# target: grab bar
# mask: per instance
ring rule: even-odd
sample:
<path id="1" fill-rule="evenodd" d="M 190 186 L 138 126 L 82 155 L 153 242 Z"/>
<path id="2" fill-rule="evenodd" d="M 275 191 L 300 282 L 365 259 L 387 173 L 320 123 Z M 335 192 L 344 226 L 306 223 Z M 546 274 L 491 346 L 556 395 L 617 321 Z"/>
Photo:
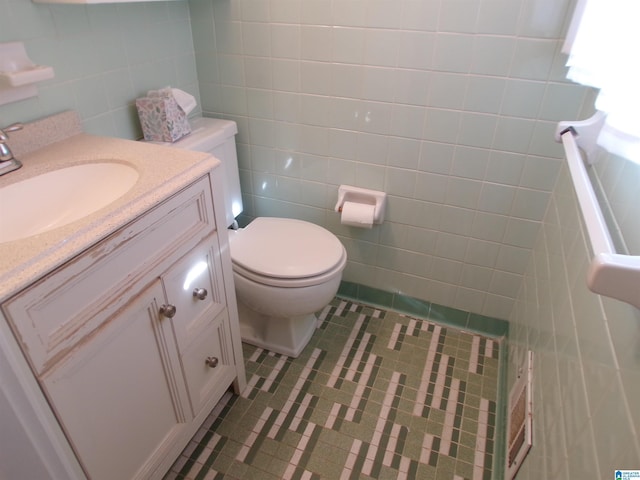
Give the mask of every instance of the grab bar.
<path id="1" fill-rule="evenodd" d="M 569 169 L 594 255 L 587 274 L 587 286 L 592 292 L 620 300 L 640 309 L 640 256 L 617 254 L 586 169 L 585 162 L 579 149 L 582 148 L 586 155 L 586 162 L 591 166 L 594 162 L 594 153 L 596 148 L 596 138 L 604 121 L 604 115 L 599 112 L 589 120 L 578 122 L 560 122 L 556 130 L 556 141 L 562 142 Z"/>

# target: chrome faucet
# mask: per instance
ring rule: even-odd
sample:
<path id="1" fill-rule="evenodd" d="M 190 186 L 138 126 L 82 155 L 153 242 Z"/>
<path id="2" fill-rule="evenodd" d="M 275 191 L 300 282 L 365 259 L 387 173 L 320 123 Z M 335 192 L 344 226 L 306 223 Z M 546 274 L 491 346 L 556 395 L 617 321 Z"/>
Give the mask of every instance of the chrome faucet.
<path id="1" fill-rule="evenodd" d="M 0 129 L 0 175 L 2 175 L 18 169 L 23 165 L 19 160 L 15 159 L 7 143 L 6 143 L 9 139 L 7 133 L 20 130 L 25 126 L 20 123 L 15 123 L 3 129 Z"/>

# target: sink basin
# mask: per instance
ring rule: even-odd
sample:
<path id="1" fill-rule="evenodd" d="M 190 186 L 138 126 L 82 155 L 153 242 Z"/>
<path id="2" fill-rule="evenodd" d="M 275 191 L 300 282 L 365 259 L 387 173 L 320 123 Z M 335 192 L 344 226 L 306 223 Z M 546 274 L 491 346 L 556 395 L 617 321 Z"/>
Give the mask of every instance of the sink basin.
<path id="1" fill-rule="evenodd" d="M 0 188 L 0 243 L 22 239 L 58 228 L 80 219 L 110 204 L 128 192 L 137 181 L 139 175 L 136 169 L 126 164 L 111 162 L 102 162 L 76 165 L 49 172 Z"/>

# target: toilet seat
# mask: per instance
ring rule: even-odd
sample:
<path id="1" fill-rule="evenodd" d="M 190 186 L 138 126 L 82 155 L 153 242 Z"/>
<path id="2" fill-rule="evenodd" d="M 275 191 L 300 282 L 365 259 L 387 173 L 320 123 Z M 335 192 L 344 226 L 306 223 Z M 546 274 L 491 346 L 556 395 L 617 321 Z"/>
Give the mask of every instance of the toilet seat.
<path id="1" fill-rule="evenodd" d="M 284 218 L 258 217 L 243 230 L 232 235 L 230 239 L 231 255 L 234 272 L 247 278 L 266 285 L 289 287 L 300 287 L 320 284 L 342 270 L 346 263 L 346 252 L 342 244 L 332 233 L 317 225 L 304 221 Z"/>

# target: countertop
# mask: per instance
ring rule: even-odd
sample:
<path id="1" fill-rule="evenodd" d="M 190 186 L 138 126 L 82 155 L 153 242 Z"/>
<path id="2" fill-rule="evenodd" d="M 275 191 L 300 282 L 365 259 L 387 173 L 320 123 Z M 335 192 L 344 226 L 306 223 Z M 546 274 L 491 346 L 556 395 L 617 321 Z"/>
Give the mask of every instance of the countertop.
<path id="1" fill-rule="evenodd" d="M 23 289 L 182 189 L 221 163 L 207 153 L 194 152 L 140 142 L 80 133 L 19 157 L 24 167 L 0 177 L 0 188 L 39 174 L 73 165 L 95 162 L 114 161 L 134 166 L 140 175 L 137 182 L 126 194 L 107 206 L 82 219 L 44 233 L 18 240 L 0 244 L 0 303 Z M 0 205 L 0 228 L 2 228 L 2 210 L 6 208 L 20 208 L 20 206 Z M 47 198 L 40 192 L 32 192 L 45 202 Z"/>

